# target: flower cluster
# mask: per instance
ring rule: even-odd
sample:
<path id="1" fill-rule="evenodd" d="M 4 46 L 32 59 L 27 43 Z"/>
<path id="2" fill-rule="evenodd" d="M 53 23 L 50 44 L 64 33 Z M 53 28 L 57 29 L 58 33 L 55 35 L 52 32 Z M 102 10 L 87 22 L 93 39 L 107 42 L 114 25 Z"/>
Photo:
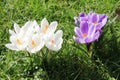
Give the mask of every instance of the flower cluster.
<path id="1" fill-rule="evenodd" d="M 10 38 L 10 42 L 12 42 L 5 45 L 5 46 L 10 49 L 13 50 L 19 51 L 22 50 L 26 50 L 31 53 L 35 53 L 42 49 L 44 46 L 45 45 L 48 49 L 52 50 L 57 51 L 61 48 L 63 40 L 62 37 L 63 33 L 62 30 L 57 30 L 59 31 L 55 32 L 56 29 L 58 24 L 57 21 L 54 21 L 49 24 L 49 23 L 45 17 L 41 22 L 41 26 L 40 28 L 38 24 L 35 20 L 33 21 L 29 21 L 25 23 L 23 27 L 20 28 L 18 24 L 14 23 L 14 32 L 13 30 L 9 30 L 10 36 L 11 34 Z"/>
<path id="2" fill-rule="evenodd" d="M 75 32 L 77 37 L 73 36 L 74 40 L 79 43 L 87 43 L 87 44 L 95 41 L 98 40 L 98 39 L 101 34 L 103 26 L 106 24 L 107 20 L 107 15 L 105 14 L 98 14 L 93 12 L 89 12 L 87 16 L 86 14 L 82 12 L 82 13 L 79 14 L 79 17 L 74 17 L 75 21 L 75 23 L 77 27 L 76 26 L 74 30 Z"/>

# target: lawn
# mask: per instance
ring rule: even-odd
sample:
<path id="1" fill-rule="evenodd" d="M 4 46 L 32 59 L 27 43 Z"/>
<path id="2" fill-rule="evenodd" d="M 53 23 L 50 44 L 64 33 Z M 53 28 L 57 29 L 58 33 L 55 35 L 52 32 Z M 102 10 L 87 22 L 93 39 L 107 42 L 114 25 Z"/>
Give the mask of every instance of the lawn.
<path id="1" fill-rule="evenodd" d="M 120 0 L 1 0 L 0 3 L 0 80 L 120 80 L 120 12 Z M 47 18 L 48 22 L 57 21 L 58 23 L 57 30 L 62 30 L 63 32 L 63 42 L 62 47 L 59 51 L 55 52 L 50 50 L 45 47 L 38 52 L 34 54 L 32 54 L 26 51 L 14 51 L 9 49 L 5 47 L 5 44 L 10 43 L 9 38 L 10 34 L 9 33 L 9 29 L 13 30 L 14 28 L 13 29 L 14 22 L 22 26 L 28 21 L 30 20 L 31 21 L 36 20 L 40 25 L 40 23 L 43 18 Z M 106 24 L 102 30 L 103 30 L 103 32 L 99 39 L 93 43 L 92 44 L 93 49 L 92 50 L 92 55 L 90 56 L 87 52 L 87 48 L 85 44 L 79 44 L 74 41 L 73 37 L 75 34 L 74 30 L 75 26 L 75 24 L 74 17 L 79 15 L 80 12 L 90 13 L 88 12 L 92 11 L 101 14 L 107 14 L 108 18 L 108 20 Z M 118 10 L 116 13 L 116 9 Z"/>

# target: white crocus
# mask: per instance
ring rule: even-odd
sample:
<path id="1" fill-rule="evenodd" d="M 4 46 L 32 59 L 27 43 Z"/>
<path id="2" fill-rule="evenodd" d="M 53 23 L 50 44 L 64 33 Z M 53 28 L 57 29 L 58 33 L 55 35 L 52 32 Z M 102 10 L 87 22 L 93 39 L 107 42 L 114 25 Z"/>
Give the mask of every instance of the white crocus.
<path id="1" fill-rule="evenodd" d="M 49 36 L 45 43 L 46 47 L 51 50 L 55 51 L 59 51 L 57 50 L 61 49 L 63 40 L 62 37 L 63 33 L 62 30 L 58 30 L 54 35 L 54 33 L 50 35 L 52 36 Z"/>
<path id="2" fill-rule="evenodd" d="M 30 33 L 29 37 L 30 35 L 29 43 L 27 47 L 27 51 L 31 53 L 35 53 L 42 49 L 44 45 L 43 36 L 41 32 L 40 28 L 36 21 L 33 21 L 33 25 L 32 25 L 31 29 L 28 30 L 29 34 Z M 27 33 L 27 35 L 28 35 L 28 34 Z"/>
<path id="3" fill-rule="evenodd" d="M 46 38 L 50 36 L 49 35 L 54 33 L 56 29 L 58 24 L 57 21 L 54 21 L 49 24 L 49 23 L 45 17 L 43 20 L 42 18 L 41 25 L 41 31 L 43 35 L 44 40 L 48 39 Z"/>
<path id="4" fill-rule="evenodd" d="M 5 46 L 10 49 L 13 50 L 18 50 L 16 51 L 23 50 L 27 47 L 28 41 L 28 39 L 25 34 L 26 34 L 27 29 L 28 29 L 31 24 L 31 22 L 29 21 L 27 22 L 26 22 L 24 26 L 22 28 L 18 27 L 20 26 L 15 23 L 14 24 L 14 31 L 10 30 L 9 31 L 10 35 L 11 33 L 10 40 L 11 43 L 6 44 Z"/>
<path id="5" fill-rule="evenodd" d="M 35 34 L 32 36 L 30 42 L 29 40 L 29 45 L 27 47 L 27 51 L 31 53 L 35 53 L 42 49 L 44 46 L 44 42 L 41 34 L 40 33 L 36 33 L 38 34 Z"/>

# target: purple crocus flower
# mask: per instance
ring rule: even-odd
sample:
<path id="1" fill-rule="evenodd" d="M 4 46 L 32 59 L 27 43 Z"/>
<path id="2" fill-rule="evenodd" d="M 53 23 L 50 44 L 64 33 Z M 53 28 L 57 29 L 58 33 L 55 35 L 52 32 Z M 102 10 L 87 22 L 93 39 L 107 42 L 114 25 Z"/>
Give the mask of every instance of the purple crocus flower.
<path id="1" fill-rule="evenodd" d="M 90 43 L 95 41 L 96 39 L 97 41 L 100 35 L 100 32 L 98 31 L 96 31 L 96 27 L 92 24 L 88 23 L 90 22 L 85 21 L 81 21 L 80 26 L 81 27 L 75 27 L 74 31 L 75 31 L 77 37 L 73 36 L 75 37 L 73 37 L 76 42 L 81 43 Z"/>

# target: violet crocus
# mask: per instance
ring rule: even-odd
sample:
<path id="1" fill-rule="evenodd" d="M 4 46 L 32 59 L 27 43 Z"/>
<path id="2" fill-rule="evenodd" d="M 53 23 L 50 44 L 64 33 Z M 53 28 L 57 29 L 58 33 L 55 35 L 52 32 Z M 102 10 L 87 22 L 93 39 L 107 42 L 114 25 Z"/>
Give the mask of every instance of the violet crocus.
<path id="1" fill-rule="evenodd" d="M 100 35 L 100 32 L 98 31 L 96 31 L 96 27 L 92 24 L 88 23 L 90 22 L 85 21 L 81 21 L 80 26 L 81 27 L 75 27 L 74 32 L 75 30 L 76 36 L 77 37 L 73 36 L 73 37 L 76 42 L 80 43 L 84 43 L 88 44 L 95 41 L 96 39 L 97 41 Z"/>

